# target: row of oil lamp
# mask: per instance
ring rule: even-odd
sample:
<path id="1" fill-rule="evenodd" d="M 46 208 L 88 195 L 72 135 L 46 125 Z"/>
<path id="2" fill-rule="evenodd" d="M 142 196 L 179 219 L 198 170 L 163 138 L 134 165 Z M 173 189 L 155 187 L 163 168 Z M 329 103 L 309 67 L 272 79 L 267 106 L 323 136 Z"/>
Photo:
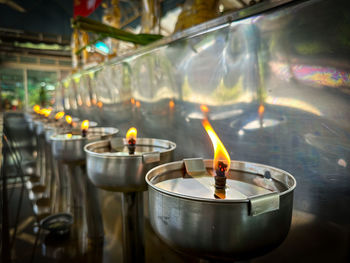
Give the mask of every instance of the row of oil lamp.
<path id="1" fill-rule="evenodd" d="M 208 119 L 201 121 L 212 142 L 214 150 L 214 160 L 206 160 L 195 158 L 173 162 L 173 153 L 176 147 L 175 143 L 165 140 L 146 138 L 137 138 L 137 129 L 130 128 L 125 138 L 109 136 L 103 133 L 96 137 L 96 132 L 90 128 L 87 120 L 81 123 L 79 138 L 85 138 L 83 145 L 78 148 L 83 147 L 86 160 L 87 174 L 92 183 L 99 188 L 111 191 L 126 192 L 136 192 L 148 189 L 149 219 L 154 230 L 161 239 L 176 249 L 206 258 L 223 259 L 236 259 L 247 258 L 270 251 L 284 240 L 289 230 L 292 216 L 293 194 L 296 182 L 293 176 L 280 169 L 260 164 L 238 161 L 231 161 L 228 152 L 215 132 Z M 63 126 L 71 128 L 66 130 L 65 141 L 74 141 L 74 135 L 78 135 L 77 128 L 71 117 L 62 112 L 55 113 L 54 119 Z M 34 112 L 49 118 L 53 109 L 42 109 L 35 105 Z M 203 107 L 203 113 L 208 108 Z M 50 137 L 54 140 L 55 134 Z M 81 156 L 80 152 L 75 154 Z M 108 133 L 108 129 L 103 130 Z"/>

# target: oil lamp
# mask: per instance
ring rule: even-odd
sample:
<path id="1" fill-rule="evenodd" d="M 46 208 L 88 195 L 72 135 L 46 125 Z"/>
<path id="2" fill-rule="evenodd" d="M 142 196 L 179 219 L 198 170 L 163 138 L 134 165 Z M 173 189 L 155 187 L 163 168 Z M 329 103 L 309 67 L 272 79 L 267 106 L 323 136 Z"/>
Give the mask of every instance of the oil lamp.
<path id="1" fill-rule="evenodd" d="M 144 262 L 143 219 L 143 191 L 147 189 L 145 178 L 146 172 L 157 165 L 171 161 L 173 158 L 173 153 L 176 147 L 175 143 L 165 140 L 137 137 L 137 130 L 133 127 L 128 130 L 125 138 L 114 138 L 110 140 L 97 141 L 86 145 L 84 149 L 86 153 L 87 171 L 88 177 L 95 186 L 101 189 L 116 192 L 122 192 L 123 243 L 123 252 L 126 262 Z"/>
<path id="2" fill-rule="evenodd" d="M 102 242 L 103 237 L 102 219 L 100 215 L 100 207 L 97 198 L 96 188 L 92 186 L 86 175 L 84 146 L 89 143 L 105 139 L 109 139 L 116 135 L 120 130 L 112 127 L 92 127 L 98 124 L 86 120 L 81 123 L 81 133 L 77 133 L 73 130 L 66 132 L 59 132 L 51 136 L 51 150 L 53 158 L 58 161 L 59 173 L 62 181 L 70 186 L 62 196 L 62 205 L 64 209 L 73 215 L 75 222 L 87 221 L 87 235 L 90 241 Z M 83 244 L 88 240 L 81 240 L 82 244 L 78 244 L 84 249 L 87 244 Z M 68 168 L 68 173 L 61 172 Z M 75 229 L 77 234 L 81 230 Z M 69 117 L 67 121 L 73 121 Z"/>
<path id="3" fill-rule="evenodd" d="M 82 137 L 86 137 L 88 130 L 89 126 L 89 122 L 88 120 L 84 120 L 81 125 Z"/>
<path id="4" fill-rule="evenodd" d="M 128 143 L 129 154 L 134 154 L 136 145 L 137 131 L 137 129 L 133 127 L 132 127 L 127 131 L 126 136 L 126 140 Z"/>
<path id="5" fill-rule="evenodd" d="M 161 165 L 150 170 L 145 177 L 148 185 L 149 214 L 150 222 L 157 235 L 169 245 L 178 250 L 207 259 L 224 260 L 238 260 L 266 253 L 280 244 L 285 238 L 289 230 L 292 216 L 293 200 L 293 194 L 296 184 L 294 177 L 288 173 L 275 167 L 241 161 L 231 161 L 228 152 L 207 119 L 202 122 L 210 138 L 214 148 L 214 160 L 204 160 L 200 158 L 193 158 Z"/>
<path id="6" fill-rule="evenodd" d="M 66 121 L 69 126 L 72 127 L 72 117 L 70 115 L 66 115 L 65 118 Z"/>
<path id="7" fill-rule="evenodd" d="M 63 118 L 65 114 L 64 112 L 58 112 L 57 114 L 56 112 L 55 119 L 57 121 Z"/>
<path id="8" fill-rule="evenodd" d="M 215 196 L 219 198 L 225 198 L 226 178 L 226 174 L 230 168 L 230 157 L 225 147 L 215 132 L 211 125 L 207 119 L 202 121 L 202 124 L 209 136 L 213 145 L 214 149 L 214 154 L 213 169 L 215 172 L 215 187 L 216 189 Z"/>

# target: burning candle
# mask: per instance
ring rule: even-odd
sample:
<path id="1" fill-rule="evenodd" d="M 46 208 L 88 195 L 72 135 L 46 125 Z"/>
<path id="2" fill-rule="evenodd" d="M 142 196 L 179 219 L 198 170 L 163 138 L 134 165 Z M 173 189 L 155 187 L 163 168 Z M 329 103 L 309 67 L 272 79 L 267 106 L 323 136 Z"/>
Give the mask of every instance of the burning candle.
<path id="1" fill-rule="evenodd" d="M 170 100 L 169 103 L 169 108 L 172 109 L 175 107 L 175 104 L 173 100 Z"/>
<path id="2" fill-rule="evenodd" d="M 128 143 L 129 154 L 133 154 L 135 153 L 136 143 L 137 133 L 137 129 L 133 127 L 132 127 L 127 131 L 126 136 L 126 140 Z"/>
<path id="3" fill-rule="evenodd" d="M 97 107 L 101 109 L 103 107 L 103 103 L 100 101 L 98 102 L 97 103 Z"/>
<path id="4" fill-rule="evenodd" d="M 201 105 L 200 108 L 203 113 L 208 113 L 209 112 L 209 108 L 205 105 Z"/>
<path id="5" fill-rule="evenodd" d="M 72 126 L 72 117 L 70 115 L 66 115 L 65 119 L 68 125 Z"/>
<path id="6" fill-rule="evenodd" d="M 215 173 L 215 182 L 216 194 L 219 198 L 223 198 L 225 196 L 226 178 L 226 174 L 229 170 L 230 166 L 230 157 L 226 149 L 221 141 L 215 132 L 208 120 L 204 119 L 202 122 L 203 125 L 210 138 L 214 148 L 214 157 L 213 166 Z"/>
<path id="7" fill-rule="evenodd" d="M 89 126 L 89 122 L 88 120 L 84 120 L 81 125 L 82 137 L 86 137 Z"/>
<path id="8" fill-rule="evenodd" d="M 263 118 L 265 109 L 263 104 L 260 104 L 259 108 L 258 109 L 259 119 L 260 123 L 260 127 L 263 127 Z"/>
<path id="9" fill-rule="evenodd" d="M 33 111 L 38 114 L 40 113 L 40 106 L 38 105 L 34 105 L 33 107 Z"/>
<path id="10" fill-rule="evenodd" d="M 56 112 L 55 119 L 57 121 L 59 120 L 62 119 L 65 114 L 64 112 L 58 112 L 57 114 Z"/>

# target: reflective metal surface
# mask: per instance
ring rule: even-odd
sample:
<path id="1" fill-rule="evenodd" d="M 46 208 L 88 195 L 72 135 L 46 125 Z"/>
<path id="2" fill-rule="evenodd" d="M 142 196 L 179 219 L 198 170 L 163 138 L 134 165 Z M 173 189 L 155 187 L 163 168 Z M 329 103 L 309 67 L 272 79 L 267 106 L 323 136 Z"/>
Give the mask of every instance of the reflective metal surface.
<path id="1" fill-rule="evenodd" d="M 97 127 L 95 128 L 89 128 L 88 132 L 87 137 L 82 137 L 81 135 L 63 134 L 55 134 L 51 136 L 52 153 L 54 158 L 66 162 L 78 162 L 85 161 L 85 157 L 84 146 L 89 143 L 98 140 L 110 138 L 116 135 L 119 131 L 118 129 L 110 127 Z"/>
<path id="2" fill-rule="evenodd" d="M 199 121 L 207 115 L 233 159 L 261 163 L 280 168 L 293 174 L 298 182 L 298 187 L 295 191 L 293 221 L 290 235 L 293 239 L 256 262 L 265 262 L 279 257 L 279 262 L 291 260 L 290 250 L 295 254 L 294 260 L 299 261 L 298 255 L 311 261 L 310 253 L 324 261 L 348 261 L 350 211 L 348 207 L 350 200 L 349 170 L 350 152 L 350 79 L 350 50 L 349 41 L 350 37 L 348 12 L 350 3 L 344 0 L 326 1 L 312 0 L 307 1 L 294 1 L 280 7 L 239 20 L 215 24 L 215 28 L 202 26 L 203 31 L 187 35 L 173 42 L 165 40 L 165 45 L 154 43 L 153 49 L 141 51 L 131 56 L 112 61 L 109 65 L 94 68 L 89 72 L 82 72 L 78 85 L 72 80 L 59 92 L 64 95 L 57 105 L 79 116 L 87 116 L 105 126 L 117 126 L 124 134 L 131 125 L 136 126 L 143 137 L 154 137 L 173 141 L 177 143 L 176 159 L 194 157 L 213 158 L 211 143 Z M 200 108 L 200 104 L 206 104 L 210 112 L 203 113 Z M 258 116 L 259 105 L 264 105 L 264 112 Z M 314 235 L 305 235 L 305 228 Z M 329 234 L 326 239 L 320 232 Z"/>
<path id="3" fill-rule="evenodd" d="M 166 140 L 143 138 L 137 138 L 136 151 L 134 155 L 129 155 L 127 148 L 127 143 L 126 139 L 118 138 L 116 139 L 94 142 L 85 146 L 86 157 L 87 173 L 90 179 L 96 187 L 111 191 L 128 192 L 142 191 L 146 189 L 145 175 L 147 171 L 158 165 L 172 161 L 176 144 Z"/>
<path id="4" fill-rule="evenodd" d="M 166 242 L 175 248 L 202 257 L 230 259 L 250 258 L 268 251 L 281 243 L 285 238 L 289 230 L 292 215 L 293 199 L 293 193 L 296 183 L 293 177 L 282 170 L 258 164 L 233 161 L 229 172 L 227 176 L 228 182 L 226 186 L 226 199 L 219 199 L 213 198 L 215 190 L 214 183 L 206 183 L 211 179 L 208 175 L 205 182 L 202 176 L 185 177 L 185 165 L 183 161 L 179 161 L 158 166 L 147 173 L 146 180 L 149 186 L 149 212 L 151 224 L 158 235 Z M 257 193 L 254 186 L 261 186 L 266 189 L 267 184 L 275 185 L 276 189 L 272 199 L 268 198 L 272 194 L 264 191 Z M 209 173 L 212 173 L 213 160 L 205 160 L 205 166 Z M 279 206 L 271 211 L 268 207 L 274 200 L 276 195 Z M 271 178 L 264 183 L 264 174 L 268 170 L 271 174 Z M 234 200 L 231 196 L 233 191 L 240 192 L 240 196 L 236 195 Z M 276 187 L 278 182 L 283 186 Z M 228 183 L 235 180 L 235 184 Z M 207 196 L 209 191 L 211 196 Z M 254 213 L 260 209 L 259 213 Z"/>

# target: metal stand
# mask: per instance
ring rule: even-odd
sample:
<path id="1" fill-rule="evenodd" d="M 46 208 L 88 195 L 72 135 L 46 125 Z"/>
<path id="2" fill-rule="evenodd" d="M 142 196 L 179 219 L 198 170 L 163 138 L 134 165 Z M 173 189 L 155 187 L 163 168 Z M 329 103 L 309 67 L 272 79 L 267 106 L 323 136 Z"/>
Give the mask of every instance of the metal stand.
<path id="1" fill-rule="evenodd" d="M 144 228 L 143 205 L 143 192 L 132 192 L 128 193 L 122 193 L 122 208 L 123 230 L 123 254 L 124 262 L 144 262 L 145 255 L 144 250 Z"/>
<path id="2" fill-rule="evenodd" d="M 99 204 L 97 188 L 90 182 L 86 173 L 85 165 L 81 165 L 82 180 L 84 181 L 85 189 L 85 203 L 86 213 L 85 213 L 87 220 L 88 234 L 88 238 L 94 243 L 102 243 L 104 235 L 103 224 L 103 220 L 101 214 L 100 204 Z"/>

